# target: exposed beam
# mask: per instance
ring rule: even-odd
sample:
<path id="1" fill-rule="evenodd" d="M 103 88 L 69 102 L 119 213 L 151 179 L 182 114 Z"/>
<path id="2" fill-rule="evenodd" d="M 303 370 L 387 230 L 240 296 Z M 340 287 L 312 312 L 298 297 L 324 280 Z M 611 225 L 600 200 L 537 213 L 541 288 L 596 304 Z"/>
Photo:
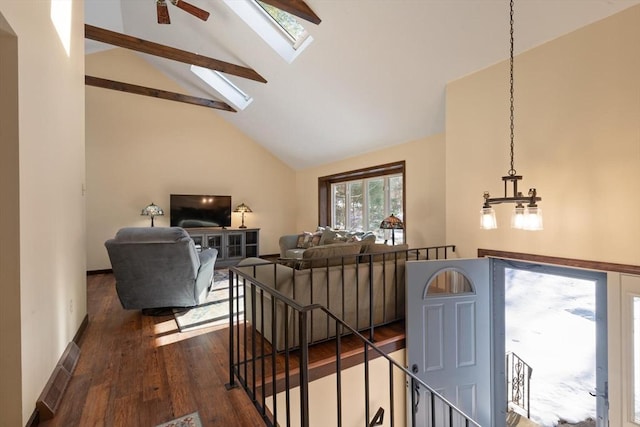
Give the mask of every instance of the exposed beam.
<path id="1" fill-rule="evenodd" d="M 317 25 L 321 23 L 321 20 L 306 3 L 302 0 L 262 0 L 263 2 L 301 18 L 313 23 Z"/>
<path id="2" fill-rule="evenodd" d="M 197 105 L 232 112 L 237 112 L 234 108 L 224 102 L 191 96 L 163 90 L 152 88 L 91 76 L 85 75 L 85 84 L 91 86 L 99 87 L 152 97 Z"/>
<path id="3" fill-rule="evenodd" d="M 121 47 L 189 64 L 197 65 L 224 73 L 234 75 L 264 83 L 268 82 L 253 69 L 233 64 L 212 58 L 145 40 L 131 36 L 115 32 L 101 28 L 85 24 L 85 38 Z"/>

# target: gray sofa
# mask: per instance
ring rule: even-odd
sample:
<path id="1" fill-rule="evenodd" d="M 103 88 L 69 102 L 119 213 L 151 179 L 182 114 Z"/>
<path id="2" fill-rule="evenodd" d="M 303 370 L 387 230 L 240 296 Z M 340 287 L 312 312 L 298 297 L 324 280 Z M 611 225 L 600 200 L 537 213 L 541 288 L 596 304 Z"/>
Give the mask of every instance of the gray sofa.
<path id="1" fill-rule="evenodd" d="M 259 258 L 248 258 L 240 262 L 235 268 L 302 305 L 322 304 L 355 329 L 362 330 L 370 327 L 370 296 L 373 291 L 373 325 L 378 326 L 405 318 L 405 261 L 411 252 L 406 245 L 390 246 L 381 244 L 337 243 L 307 249 L 295 263 L 271 263 Z M 271 305 L 271 295 L 265 291 L 256 302 L 246 297 L 246 317 L 278 351 L 298 346 L 298 323 L 294 310 L 286 310 L 283 303 L 275 303 L 275 317 Z M 311 342 L 319 342 L 336 336 L 335 324 L 329 321 L 321 311 L 314 311 L 307 331 Z M 245 289 L 245 296 L 251 295 L 250 289 Z M 252 305 L 256 306 L 254 320 Z M 273 329 L 273 317 L 277 323 Z"/>
<path id="2" fill-rule="evenodd" d="M 372 232 L 353 232 L 342 230 L 335 230 L 320 227 L 315 233 L 290 234 L 281 236 L 279 239 L 280 257 L 284 259 L 298 259 L 302 258 L 303 254 L 307 249 L 336 244 L 352 243 L 361 244 L 375 243 L 376 237 Z"/>
<path id="3" fill-rule="evenodd" d="M 105 244 L 111 263 L 116 282 L 116 291 L 124 309 L 147 309 L 196 306 L 204 301 L 213 279 L 214 266 L 217 255 L 217 249 L 208 249 L 198 253 L 192 239 L 184 229 L 177 227 L 128 227 L 118 231 L 115 238 L 107 240 Z"/>

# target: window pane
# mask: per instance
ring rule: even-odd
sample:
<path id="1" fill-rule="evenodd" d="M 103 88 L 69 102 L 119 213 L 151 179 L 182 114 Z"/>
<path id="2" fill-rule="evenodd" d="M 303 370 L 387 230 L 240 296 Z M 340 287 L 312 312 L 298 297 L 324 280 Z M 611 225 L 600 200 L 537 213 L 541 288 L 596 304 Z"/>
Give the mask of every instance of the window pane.
<path id="1" fill-rule="evenodd" d="M 389 214 L 393 213 L 397 217 L 404 219 L 403 206 L 403 179 L 402 175 L 397 175 L 389 177 Z M 396 243 L 401 244 L 405 242 L 404 235 L 404 229 L 394 230 L 394 238 Z"/>
<path id="2" fill-rule="evenodd" d="M 390 191 L 389 189 L 390 203 L 390 212 L 399 217 L 403 217 L 402 206 L 403 208 L 403 180 L 401 175 L 396 176 L 389 177 L 389 183 Z"/>
<path id="3" fill-rule="evenodd" d="M 291 38 L 296 41 L 306 36 L 306 31 L 302 25 L 290 14 L 287 12 L 265 3 L 259 0 L 255 1 L 270 15 Z"/>
<path id="4" fill-rule="evenodd" d="M 369 179 L 367 182 L 367 223 L 368 229 L 376 234 L 378 238 L 382 238 L 383 236 L 382 230 L 379 229 L 380 224 L 385 217 L 385 197 L 384 178 L 380 177 L 380 178 Z"/>
<path id="5" fill-rule="evenodd" d="M 363 185 L 362 181 L 357 181 L 355 182 L 348 183 L 349 198 L 347 226 L 350 230 L 363 231 Z"/>
<path id="6" fill-rule="evenodd" d="M 336 229 L 346 229 L 346 184 L 342 183 L 340 184 L 333 184 L 332 187 L 332 227 Z"/>
<path id="7" fill-rule="evenodd" d="M 473 289 L 471 284 L 467 277 L 463 273 L 452 270 L 447 270 L 438 274 L 438 276 L 432 280 L 429 284 L 427 292 L 428 295 L 441 296 L 444 294 L 451 294 L 472 293 Z"/>

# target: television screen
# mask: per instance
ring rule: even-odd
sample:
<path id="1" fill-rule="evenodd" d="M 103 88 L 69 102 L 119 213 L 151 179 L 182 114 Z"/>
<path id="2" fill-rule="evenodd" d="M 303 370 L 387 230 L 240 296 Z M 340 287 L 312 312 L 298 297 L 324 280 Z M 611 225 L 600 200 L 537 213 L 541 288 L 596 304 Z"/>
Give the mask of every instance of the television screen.
<path id="1" fill-rule="evenodd" d="M 170 197 L 170 225 L 185 228 L 208 227 L 230 227 L 232 207 L 231 196 L 209 195 L 176 195 L 172 194 Z"/>

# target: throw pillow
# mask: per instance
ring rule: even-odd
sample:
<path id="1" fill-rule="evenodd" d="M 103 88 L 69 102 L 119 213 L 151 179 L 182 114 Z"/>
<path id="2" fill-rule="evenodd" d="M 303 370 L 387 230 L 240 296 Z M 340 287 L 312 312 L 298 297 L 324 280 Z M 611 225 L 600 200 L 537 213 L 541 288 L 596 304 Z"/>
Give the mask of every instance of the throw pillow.
<path id="1" fill-rule="evenodd" d="M 296 247 L 301 249 L 305 249 L 309 247 L 309 242 L 311 241 L 312 233 L 308 232 L 304 232 L 299 235 L 298 236 L 296 244 Z"/>
<path id="2" fill-rule="evenodd" d="M 321 245 L 333 243 L 337 236 L 337 232 L 333 230 L 332 230 L 328 227 L 326 227 L 322 233 L 322 236 L 320 240 L 319 245 Z"/>
<path id="3" fill-rule="evenodd" d="M 360 251 L 360 245 L 346 244 L 336 244 L 307 249 L 302 256 L 303 262 L 299 263 L 298 268 L 303 269 L 313 267 L 324 267 L 345 264 L 351 264 L 356 262 L 356 256 Z"/>
<path id="4" fill-rule="evenodd" d="M 321 239 L 322 241 L 323 232 L 315 232 L 311 237 L 308 248 L 309 247 L 312 247 L 320 245 Z"/>

